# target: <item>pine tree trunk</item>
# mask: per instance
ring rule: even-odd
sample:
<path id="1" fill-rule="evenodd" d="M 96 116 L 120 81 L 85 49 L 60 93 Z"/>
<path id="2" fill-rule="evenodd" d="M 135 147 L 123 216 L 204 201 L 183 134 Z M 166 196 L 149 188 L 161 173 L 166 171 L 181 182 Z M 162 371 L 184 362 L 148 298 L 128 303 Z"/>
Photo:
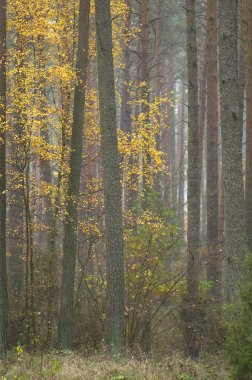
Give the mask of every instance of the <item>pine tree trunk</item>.
<path id="1" fill-rule="evenodd" d="M 141 0 L 141 6 L 140 10 L 141 14 L 141 22 L 142 58 L 141 65 L 142 73 L 141 80 L 143 84 L 141 93 L 142 107 L 142 112 L 145 116 L 145 123 L 147 127 L 147 140 L 148 138 L 150 124 L 149 105 L 150 97 L 149 90 L 150 86 L 149 65 L 149 42 L 149 0 Z M 149 306 L 148 310 L 146 310 L 142 323 L 142 327 L 141 348 L 144 354 L 148 355 L 151 351 L 152 339 L 152 320 L 151 322 L 152 315 L 151 306 Z M 145 175 L 143 177 L 143 197 L 142 206 L 143 210 L 148 209 L 149 201 L 149 190 Z M 145 153 L 147 154 L 146 163 L 143 162 L 143 172 L 146 173 L 146 166 L 151 165 L 151 158 L 148 151 Z"/>
<path id="2" fill-rule="evenodd" d="M 197 58 L 196 35 L 195 4 L 195 0 L 187 0 L 186 4 L 187 24 L 187 59 L 188 81 L 188 258 L 187 289 L 188 293 L 187 297 L 186 314 L 185 341 L 185 346 L 186 354 L 191 357 L 197 358 L 199 354 L 199 297 L 198 290 L 199 272 L 199 235 L 200 213 L 200 171 L 198 157 L 199 153 L 198 136 L 198 94 L 197 71 Z"/>
<path id="3" fill-rule="evenodd" d="M 174 217 L 178 216 L 177 215 L 177 188 L 176 165 L 176 134 L 175 117 L 174 106 L 171 106 L 170 103 L 174 104 L 173 86 L 174 64 L 174 54 L 173 41 L 171 38 L 171 45 L 168 51 L 168 93 L 167 95 L 170 101 L 168 104 L 168 118 L 169 122 L 168 127 L 169 127 L 168 138 L 168 149 L 169 165 L 170 175 L 169 182 L 169 186 L 170 196 L 169 194 L 170 203 L 169 207 L 174 213 Z"/>
<path id="4" fill-rule="evenodd" d="M 217 76 L 217 8 L 216 0 L 208 0 L 207 7 L 207 192 L 207 280 L 210 286 L 207 293 L 207 337 L 209 349 L 213 350 L 217 348 L 218 344 L 218 318 L 217 309 L 220 298 L 220 276 L 219 272 L 220 266 L 220 255 L 218 247 L 218 99 Z"/>
<path id="5" fill-rule="evenodd" d="M 6 23 L 7 7 L 6 0 L 2 0 L 0 4 L 0 81 L 0 97 L 1 101 L 0 108 L 0 119 L 1 123 L 0 136 L 0 355 L 5 355 L 7 348 L 7 336 L 6 332 L 7 326 L 7 302 L 8 304 L 7 295 L 7 285 L 6 262 L 6 183 L 5 142 L 6 114 Z"/>
<path id="6" fill-rule="evenodd" d="M 79 7 L 79 36 L 77 56 L 77 64 L 76 68 L 79 76 L 78 81 L 75 86 L 74 97 L 73 119 L 71 145 L 69 182 L 67 195 L 66 218 L 64 226 L 63 265 L 63 269 L 61 291 L 61 299 L 59 329 L 59 343 L 61 347 L 67 348 L 71 348 L 73 329 L 73 314 L 74 292 L 75 270 L 77 246 L 78 210 L 78 200 L 80 183 L 81 163 L 83 140 L 84 107 L 85 105 L 85 87 L 88 57 L 89 33 L 89 24 L 90 0 L 80 0 Z"/>
<path id="7" fill-rule="evenodd" d="M 205 181 L 206 176 L 205 163 L 205 148 L 206 124 L 206 107 L 207 99 L 206 95 L 207 67 L 206 57 L 207 53 L 206 51 L 207 47 L 206 38 L 204 38 L 201 45 L 201 58 L 199 68 L 200 73 L 199 78 L 199 164 L 201 179 L 201 189 L 200 187 L 201 202 L 200 211 L 201 209 L 200 218 L 200 237 L 201 245 L 205 245 L 206 235 L 206 225 L 207 213 Z"/>
<path id="8" fill-rule="evenodd" d="M 244 32 L 243 34 L 245 41 L 244 40 L 245 62 L 245 80 L 246 102 L 246 174 L 245 191 L 246 213 L 246 219 L 248 239 L 248 248 L 252 253 L 252 1 L 250 0 L 242 0 Z"/>
<path id="9" fill-rule="evenodd" d="M 226 297 L 229 298 L 233 295 L 235 287 L 243 272 L 243 267 L 244 259 L 247 247 L 247 242 L 245 228 L 245 218 L 244 201 L 242 155 L 242 124 L 240 116 L 240 112 L 238 64 L 238 48 L 237 44 L 238 34 L 238 4 L 237 0 L 219 0 L 219 52 L 220 86 L 221 121 L 222 143 L 222 152 L 224 184 L 225 222 L 225 266 L 226 274 L 225 288 Z"/>
<path id="10" fill-rule="evenodd" d="M 9 252 L 9 257 L 7 257 L 8 281 L 8 296 L 10 301 L 9 310 L 9 318 L 11 322 L 19 319 L 18 310 L 24 299 L 21 296 L 24 280 L 24 204 L 22 189 L 20 189 L 20 177 L 23 173 L 23 168 L 24 154 L 22 146 L 17 140 L 17 136 L 22 136 L 23 132 L 25 118 L 22 118 L 22 107 L 17 107 L 13 115 L 12 126 L 12 130 L 7 133 L 7 153 L 7 184 L 8 188 L 7 197 L 7 202 L 8 206 L 7 211 L 7 252 Z M 17 32 L 16 40 L 17 58 L 15 63 L 17 70 L 13 85 L 13 91 L 21 92 L 20 87 L 24 88 L 23 76 L 24 68 L 24 62 L 21 39 Z M 13 333 L 21 333 L 21 331 L 16 331 Z M 14 326 L 13 330 L 18 326 Z"/>
<path id="11" fill-rule="evenodd" d="M 122 353 L 124 350 L 125 343 L 124 328 L 124 260 L 123 239 L 122 216 L 122 190 L 120 180 L 120 175 L 119 158 L 117 137 L 116 114 L 114 71 L 112 49 L 112 28 L 111 21 L 110 0 L 95 0 L 97 54 L 99 99 L 100 113 L 101 147 L 105 211 L 106 258 L 106 278 L 107 282 L 106 295 L 106 343 L 112 353 Z"/>
<path id="12" fill-rule="evenodd" d="M 181 89 L 181 103 L 180 105 L 181 109 L 179 122 L 180 126 L 180 139 L 178 156 L 179 156 L 178 166 L 179 172 L 179 181 L 178 204 L 179 224 L 181 231 L 182 236 L 184 241 L 185 240 L 184 235 L 185 237 L 185 202 L 184 198 L 185 188 L 185 161 L 185 133 L 184 129 L 185 117 L 185 86 L 182 82 Z"/>

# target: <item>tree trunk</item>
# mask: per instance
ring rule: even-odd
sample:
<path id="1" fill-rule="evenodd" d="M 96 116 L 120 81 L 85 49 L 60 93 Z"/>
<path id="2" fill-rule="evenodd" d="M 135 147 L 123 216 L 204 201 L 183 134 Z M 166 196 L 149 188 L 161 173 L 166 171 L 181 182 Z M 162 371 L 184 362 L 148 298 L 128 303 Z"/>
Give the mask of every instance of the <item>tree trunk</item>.
<path id="1" fill-rule="evenodd" d="M 141 18 L 141 31 L 142 49 L 141 53 L 142 59 L 141 65 L 142 73 L 141 80 L 144 84 L 142 87 L 141 97 L 142 103 L 142 112 L 144 115 L 144 121 L 147 127 L 147 134 L 146 136 L 147 142 L 149 138 L 150 118 L 149 112 L 150 90 L 149 55 L 150 42 L 149 39 L 149 0 L 141 0 L 140 6 Z M 149 354 L 151 350 L 152 340 L 152 336 L 151 307 L 150 305 L 144 316 L 142 324 L 141 348 L 144 354 Z M 149 190 L 147 182 L 145 175 L 143 175 L 143 198 L 142 207 L 144 210 L 148 209 L 149 201 Z M 147 145 L 146 159 L 143 163 L 143 173 L 146 173 L 146 169 L 151 163 L 151 158 L 148 149 L 149 142 Z"/>
<path id="2" fill-rule="evenodd" d="M 179 174 L 179 183 L 178 202 L 178 206 L 179 224 L 183 241 L 185 240 L 185 205 L 184 194 L 185 190 L 184 186 L 185 178 L 185 135 L 184 127 L 185 119 L 185 86 L 182 81 L 181 90 L 181 102 L 180 106 L 181 108 L 179 121 L 180 127 L 179 146 L 179 150 L 178 154 L 179 158 L 178 164 Z"/>
<path id="3" fill-rule="evenodd" d="M 23 303 L 22 293 L 24 273 L 24 205 L 22 188 L 20 188 L 20 178 L 23 174 L 23 168 L 24 154 L 22 144 L 19 137 L 24 134 L 23 125 L 25 118 L 22 118 L 22 107 L 17 107 L 12 117 L 12 128 L 7 134 L 7 145 L 9 148 L 7 151 L 7 189 L 8 187 L 7 198 L 8 209 L 7 216 L 7 252 L 9 252 L 9 257 L 7 257 L 8 279 L 8 296 L 10 301 L 9 312 L 9 320 L 12 322 L 19 319 L 18 310 Z M 18 69 L 14 81 L 12 91 L 18 93 L 22 98 L 23 94 L 20 90 L 20 86 L 24 90 L 23 74 L 24 70 L 24 63 L 22 45 L 23 45 L 19 35 L 17 32 L 16 41 L 17 56 L 15 60 L 15 65 Z M 13 333 L 22 333 L 17 330 Z M 15 325 L 13 330 L 18 327 Z"/>
<path id="4" fill-rule="evenodd" d="M 201 45 L 201 56 L 200 65 L 199 72 L 200 70 L 199 79 L 199 157 L 199 164 L 201 179 L 201 189 L 200 187 L 201 200 L 200 211 L 201 209 L 200 217 L 200 237 L 201 245 L 205 246 L 206 238 L 206 225 L 207 213 L 205 181 L 206 176 L 205 163 L 205 147 L 206 123 L 206 96 L 207 92 L 206 90 L 207 70 L 207 66 L 206 57 L 207 53 L 206 51 L 207 47 L 206 38 L 204 38 Z"/>
<path id="5" fill-rule="evenodd" d="M 63 265 L 61 292 L 60 318 L 59 325 L 59 343 L 61 347 L 70 348 L 72 342 L 73 320 L 74 287 L 77 244 L 78 212 L 78 200 L 80 183 L 81 163 L 83 140 L 84 107 L 85 105 L 85 87 L 88 56 L 89 34 L 89 24 L 90 0 L 80 0 L 79 7 L 79 35 L 77 57 L 77 64 L 76 68 L 78 76 L 78 81 L 75 86 L 74 97 L 73 117 L 70 160 L 70 169 L 66 211 L 67 213 L 64 226 Z"/>
<path id="6" fill-rule="evenodd" d="M 243 266 L 247 245 L 245 227 L 244 192 L 243 188 L 242 145 L 242 125 L 240 115 L 239 84 L 238 67 L 238 48 L 237 44 L 238 34 L 238 4 L 237 0 L 219 0 L 219 52 L 220 86 L 221 121 L 222 143 L 222 152 L 224 184 L 225 222 L 225 238 L 226 242 L 225 251 L 225 259 L 226 279 L 225 283 L 226 297 L 229 298 L 233 295 L 235 287 L 243 272 Z"/>
<path id="7" fill-rule="evenodd" d="M 245 79 L 246 101 L 246 174 L 245 191 L 246 213 L 246 219 L 248 239 L 248 248 L 252 253 L 252 0 L 242 0 L 243 15 L 244 27 L 244 31 L 243 35 L 245 40 L 244 42 L 245 58 Z"/>
<path id="8" fill-rule="evenodd" d="M 198 143 L 198 94 L 197 71 L 197 58 L 196 35 L 195 4 L 195 0 L 187 0 L 186 4 L 187 24 L 187 59 L 188 81 L 188 260 L 187 264 L 188 266 L 187 283 L 188 293 L 187 298 L 185 336 L 186 354 L 196 359 L 199 354 L 199 339 L 198 334 L 199 324 L 199 296 L 198 292 L 199 248 L 200 201 L 200 171 L 198 159 L 199 150 Z"/>
<path id="9" fill-rule="evenodd" d="M 174 106 L 171 106 L 169 101 L 168 103 L 169 133 L 168 154 L 169 158 L 170 180 L 170 208 L 174 213 L 174 217 L 178 216 L 177 215 L 177 188 L 176 165 L 176 134 L 175 117 Z M 168 97 L 173 105 L 174 103 L 173 87 L 174 63 L 174 54 L 173 41 L 171 38 L 171 45 L 168 51 Z"/>
<path id="10" fill-rule="evenodd" d="M 2 0 L 0 6 L 0 58 L 1 56 L 0 65 L 0 97 L 1 101 L 0 108 L 0 119 L 1 123 L 0 138 L 0 354 L 6 354 L 7 346 L 7 338 L 6 334 L 7 322 L 7 285 L 6 262 L 6 183 L 5 144 L 6 113 L 6 21 L 7 7 L 6 0 Z"/>
<path id="11" fill-rule="evenodd" d="M 218 342 L 218 318 L 217 309 L 220 298 L 220 279 L 219 269 L 220 271 L 218 241 L 218 99 L 217 76 L 217 19 L 216 0 L 208 0 L 207 7 L 207 192 L 207 280 L 210 286 L 207 293 L 207 337 L 209 349 L 213 350 L 217 348 Z"/>
<path id="12" fill-rule="evenodd" d="M 95 0 L 96 29 L 97 49 L 98 78 L 99 92 L 100 119 L 101 139 L 101 151 L 102 159 L 105 212 L 106 257 L 106 278 L 107 282 L 106 295 L 106 342 L 111 352 L 118 353 L 123 353 L 125 344 L 124 327 L 124 261 L 123 238 L 122 215 L 122 190 L 120 180 L 120 174 L 119 159 L 117 135 L 114 71 L 112 49 L 112 32 L 110 2 L 109 0 Z"/>

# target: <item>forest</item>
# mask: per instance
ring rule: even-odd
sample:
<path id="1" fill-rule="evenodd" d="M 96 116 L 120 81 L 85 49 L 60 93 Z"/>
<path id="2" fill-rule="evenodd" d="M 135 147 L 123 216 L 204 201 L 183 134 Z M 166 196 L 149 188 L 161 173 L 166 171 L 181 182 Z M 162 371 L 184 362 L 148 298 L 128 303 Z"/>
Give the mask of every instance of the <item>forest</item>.
<path id="1" fill-rule="evenodd" d="M 0 379 L 123 380 L 207 380 L 214 379 L 252 380 L 252 0 L 0 0 Z"/>

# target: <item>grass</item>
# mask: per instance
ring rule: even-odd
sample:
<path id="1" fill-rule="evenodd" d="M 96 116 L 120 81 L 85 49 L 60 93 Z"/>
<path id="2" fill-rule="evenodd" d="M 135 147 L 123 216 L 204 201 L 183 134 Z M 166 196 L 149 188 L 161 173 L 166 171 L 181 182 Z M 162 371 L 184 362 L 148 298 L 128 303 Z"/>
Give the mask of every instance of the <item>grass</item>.
<path id="1" fill-rule="evenodd" d="M 40 380 L 44 379 L 59 380 L 160 380 L 204 380 L 217 379 L 226 380 L 230 379 L 227 367 L 224 360 L 219 357 L 213 357 L 211 356 L 203 357 L 197 362 L 187 359 L 176 353 L 159 361 L 129 358 L 117 358 L 111 359 L 105 354 L 97 354 L 89 357 L 85 357 L 80 354 L 68 352 L 61 353 L 51 352 L 40 354 L 29 353 L 25 352 L 20 347 L 15 351 L 10 352 L 7 358 L 2 360 L 0 368 L 0 380 Z"/>

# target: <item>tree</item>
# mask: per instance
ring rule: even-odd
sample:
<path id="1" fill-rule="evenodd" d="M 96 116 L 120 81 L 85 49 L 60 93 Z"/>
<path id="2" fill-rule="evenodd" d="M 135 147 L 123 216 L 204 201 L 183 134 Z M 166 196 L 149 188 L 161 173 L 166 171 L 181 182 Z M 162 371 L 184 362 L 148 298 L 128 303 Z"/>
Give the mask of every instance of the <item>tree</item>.
<path id="1" fill-rule="evenodd" d="M 5 148 L 6 150 L 5 141 L 6 119 L 6 29 L 7 7 L 6 0 L 2 0 L 0 4 L 0 58 L 1 56 L 0 65 L 0 138 L 0 354 L 6 354 L 7 346 L 7 337 L 6 333 L 7 327 L 7 285 L 6 262 L 6 177 Z"/>
<path id="2" fill-rule="evenodd" d="M 246 171 L 245 194 L 246 216 L 247 231 L 248 239 L 248 247 L 251 252 L 252 250 L 252 183 L 252 0 L 242 0 L 243 18 L 243 25 L 244 30 L 243 34 L 244 38 L 244 51 L 245 55 L 244 59 L 245 69 L 245 81 L 246 103 Z"/>
<path id="3" fill-rule="evenodd" d="M 79 7 L 79 35 L 77 57 L 77 70 L 78 80 L 75 86 L 72 130 L 69 179 L 66 211 L 67 213 L 64 226 L 64 244 L 63 269 L 61 291 L 61 300 L 59 330 L 59 342 L 61 347 L 70 348 L 72 340 L 73 320 L 74 287 L 77 244 L 78 210 L 78 201 L 80 182 L 83 139 L 84 108 L 85 104 L 85 87 L 88 56 L 89 34 L 89 24 L 90 0 L 80 0 Z"/>
<path id="4" fill-rule="evenodd" d="M 188 231 L 187 238 L 188 236 L 187 283 L 188 298 L 186 308 L 186 319 L 185 336 L 186 354 L 195 358 L 199 356 L 198 335 L 198 330 L 199 312 L 198 308 L 199 302 L 198 284 L 199 280 L 199 234 L 200 212 L 200 176 L 198 160 L 198 93 L 197 70 L 197 56 L 196 33 L 195 6 L 195 0 L 187 0 L 186 5 L 187 29 L 187 60 L 188 82 Z"/>
<path id="5" fill-rule="evenodd" d="M 233 294 L 238 281 L 243 273 L 244 260 L 247 246 L 245 227 L 244 192 L 243 188 L 242 145 L 242 124 L 240 116 L 239 86 L 238 67 L 238 49 L 237 45 L 238 21 L 238 4 L 237 0 L 219 0 L 219 60 L 221 123 L 222 145 L 222 154 L 224 185 L 225 219 L 225 237 L 226 241 L 225 252 L 225 271 L 226 269 L 225 291 L 227 298 L 230 298 Z"/>
<path id="6" fill-rule="evenodd" d="M 101 148 L 103 173 L 104 200 L 105 212 L 106 270 L 106 343 L 112 352 L 121 353 L 124 351 L 125 340 L 124 331 L 124 260 L 123 239 L 122 216 L 122 190 L 120 180 L 120 173 L 117 134 L 114 71 L 112 49 L 112 30 L 111 19 L 110 0 L 95 0 L 95 6 L 96 28 L 97 54 L 99 98 L 100 114 Z"/>
<path id="7" fill-rule="evenodd" d="M 207 4 L 207 279 L 209 286 L 207 297 L 208 310 L 207 325 L 207 335 L 209 347 L 213 349 L 216 347 L 218 331 L 217 324 L 217 305 L 220 298 L 220 257 L 218 246 L 218 99 L 217 76 L 217 23 L 216 0 L 209 0 Z"/>
<path id="8" fill-rule="evenodd" d="M 179 144 L 178 155 L 179 159 L 178 160 L 179 178 L 178 201 L 179 225 L 181 230 L 181 234 L 184 241 L 185 229 L 185 213 L 184 206 L 185 202 L 184 198 L 185 194 L 185 177 L 185 138 L 185 126 L 184 128 L 185 120 L 185 85 L 182 80 L 180 88 L 181 96 L 180 102 L 179 121 Z"/>

